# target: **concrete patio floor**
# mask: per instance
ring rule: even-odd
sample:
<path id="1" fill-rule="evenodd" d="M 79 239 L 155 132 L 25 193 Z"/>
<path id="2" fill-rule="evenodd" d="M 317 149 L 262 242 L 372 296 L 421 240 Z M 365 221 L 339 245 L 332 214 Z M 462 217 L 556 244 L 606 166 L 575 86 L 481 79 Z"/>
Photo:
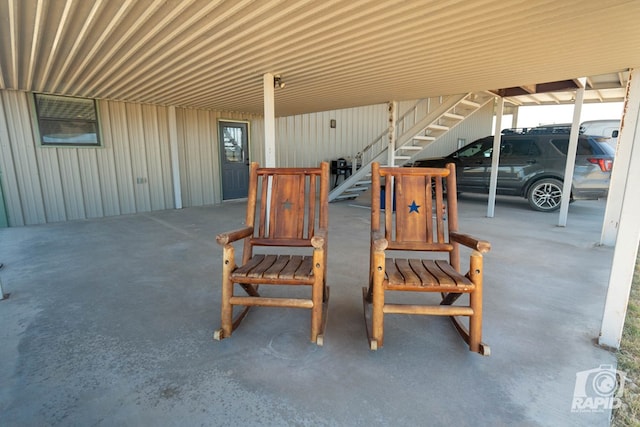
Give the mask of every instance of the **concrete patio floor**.
<path id="1" fill-rule="evenodd" d="M 211 339 L 219 323 L 221 249 L 215 242 L 215 234 L 241 226 L 245 204 L 241 201 L 215 206 L 0 230 L 0 279 L 10 298 L 0 303 L 0 423 L 4 426 L 43 425 L 173 425 L 250 426 L 254 425 L 403 426 L 608 426 L 610 413 L 571 413 L 576 373 L 616 363 L 614 354 L 596 347 L 613 250 L 597 246 L 605 202 L 577 202 L 571 205 L 568 228 L 556 227 L 557 215 L 532 212 L 524 200 L 498 199 L 495 219 L 486 218 L 486 196 L 460 196 L 460 230 L 491 241 L 493 248 L 485 257 L 484 339 L 492 348 L 488 358 L 470 352 L 446 318 L 398 315 L 386 317 L 385 347 L 373 353 L 368 348 L 362 314 L 361 290 L 368 276 L 369 210 L 343 202 L 330 205 L 328 280 L 331 291 L 329 317 L 323 348 L 310 343 L 308 310 L 254 308 L 232 338 L 218 342 Z"/>

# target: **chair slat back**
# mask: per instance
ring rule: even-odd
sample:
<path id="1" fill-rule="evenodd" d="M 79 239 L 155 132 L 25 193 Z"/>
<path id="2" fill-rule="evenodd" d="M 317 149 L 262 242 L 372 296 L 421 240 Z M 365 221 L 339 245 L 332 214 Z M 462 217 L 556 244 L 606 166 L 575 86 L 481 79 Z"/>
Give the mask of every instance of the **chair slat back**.
<path id="1" fill-rule="evenodd" d="M 256 225 L 253 238 L 251 240 L 253 245 L 275 246 L 309 246 L 315 231 L 318 227 L 327 229 L 328 223 L 328 190 L 329 184 L 328 163 L 324 162 L 319 168 L 260 168 L 254 162 L 251 166 L 250 175 L 249 201 L 247 215 L 247 223 Z M 259 205 L 256 200 L 258 187 L 261 195 Z M 254 224 L 257 213 L 258 223 Z M 320 191 L 318 200 L 317 187 Z"/>
<path id="2" fill-rule="evenodd" d="M 376 163 L 372 167 L 372 178 L 374 193 L 376 188 L 384 188 L 385 202 L 384 229 L 385 237 L 389 243 L 388 249 L 451 251 L 453 246 L 448 243 L 448 231 L 455 231 L 450 225 L 457 227 L 457 212 L 452 212 L 452 208 L 456 209 L 455 190 L 455 171 L 453 163 L 446 168 L 402 168 L 380 167 Z M 380 230 L 380 207 L 375 195 L 372 200 L 372 230 Z M 445 181 L 448 189 L 454 189 L 446 192 L 447 203 L 444 199 L 444 192 Z M 390 208 L 395 204 L 395 216 Z M 454 215 L 453 224 L 448 220 Z"/>

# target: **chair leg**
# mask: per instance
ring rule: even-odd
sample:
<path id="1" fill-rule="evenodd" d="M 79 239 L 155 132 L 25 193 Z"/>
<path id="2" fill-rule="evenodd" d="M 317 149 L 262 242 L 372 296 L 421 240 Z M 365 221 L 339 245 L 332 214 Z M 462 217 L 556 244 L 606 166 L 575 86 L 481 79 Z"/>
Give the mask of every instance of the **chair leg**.
<path id="1" fill-rule="evenodd" d="M 373 291 L 372 314 L 372 344 L 371 342 L 372 350 L 374 345 L 379 348 L 383 346 L 384 332 L 384 315 L 383 311 L 384 303 L 384 289 L 381 283 L 374 283 Z"/>
<path id="2" fill-rule="evenodd" d="M 384 334 L 384 316 L 383 309 L 385 301 L 384 286 L 385 264 L 385 257 L 383 252 L 376 251 L 374 254 L 374 267 L 372 289 L 372 339 L 370 343 L 371 349 L 380 348 L 383 346 Z"/>
<path id="3" fill-rule="evenodd" d="M 220 340 L 231 336 L 233 329 L 233 321 L 232 317 L 233 313 L 233 307 L 230 300 L 233 295 L 233 283 L 230 277 L 231 273 L 235 267 L 234 248 L 230 245 L 226 245 L 224 249 L 223 260 L 222 285 L 221 308 L 221 328 L 214 333 L 214 339 Z"/>
<path id="4" fill-rule="evenodd" d="M 482 335 L 482 299 L 482 285 L 483 279 L 482 274 L 483 264 L 482 256 L 477 254 L 472 254 L 470 262 L 470 270 L 469 275 L 470 279 L 475 285 L 475 289 L 470 295 L 470 305 L 474 313 L 469 320 L 469 346 L 471 351 L 480 352 L 480 348 Z"/>
<path id="5" fill-rule="evenodd" d="M 311 310 L 311 341 L 318 344 L 318 336 L 322 333 L 323 301 L 323 288 L 322 277 L 316 277 L 316 283 L 313 284 L 312 289 L 312 296 L 313 306 Z"/>

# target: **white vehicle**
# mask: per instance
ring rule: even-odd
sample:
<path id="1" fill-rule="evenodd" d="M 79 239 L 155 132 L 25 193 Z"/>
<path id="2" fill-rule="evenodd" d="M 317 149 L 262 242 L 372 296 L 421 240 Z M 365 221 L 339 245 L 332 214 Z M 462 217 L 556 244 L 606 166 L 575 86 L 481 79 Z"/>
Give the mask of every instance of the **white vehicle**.
<path id="1" fill-rule="evenodd" d="M 601 136 L 607 138 L 609 143 L 616 149 L 617 144 L 620 125 L 621 120 L 610 120 L 598 120 L 586 121 L 581 124 L 582 132 L 584 135 Z"/>

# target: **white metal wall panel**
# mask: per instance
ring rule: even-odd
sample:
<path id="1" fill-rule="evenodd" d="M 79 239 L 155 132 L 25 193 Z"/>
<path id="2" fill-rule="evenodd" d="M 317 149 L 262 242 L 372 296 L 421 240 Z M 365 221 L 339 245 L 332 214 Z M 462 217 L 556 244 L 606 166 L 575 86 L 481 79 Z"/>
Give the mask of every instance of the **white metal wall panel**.
<path id="1" fill-rule="evenodd" d="M 67 216 L 67 220 L 76 220 L 86 218 L 85 214 L 82 187 L 81 183 L 80 170 L 77 153 L 76 149 L 60 149 L 58 153 L 62 184 L 63 199 L 65 202 L 65 208 Z"/>
<path id="2" fill-rule="evenodd" d="M 209 111 L 177 108 L 176 113 L 180 162 L 181 189 L 184 207 L 208 205 L 222 202 L 218 125 L 219 121 L 239 121 L 248 122 L 250 160 L 262 162 L 264 155 L 263 141 L 264 125 L 262 118 L 258 116 L 238 113 Z"/>
<path id="3" fill-rule="evenodd" d="M 119 215 L 121 213 L 116 174 L 115 157 L 113 147 L 114 143 L 111 131 L 112 127 L 111 115 L 109 114 L 110 106 L 108 102 L 98 102 L 98 110 L 100 119 L 101 133 L 103 149 L 96 151 L 102 203 L 104 215 L 109 216 Z"/>
<path id="4" fill-rule="evenodd" d="M 39 176 L 39 172 L 36 157 L 27 99 L 24 93 L 13 91 L 6 91 L 3 95 L 5 106 L 5 114 L 8 126 L 9 139 L 12 143 L 12 149 L 16 182 L 19 193 L 19 199 L 22 212 L 22 217 L 25 225 L 38 224 L 46 222 L 46 217 Z"/>
<path id="5" fill-rule="evenodd" d="M 62 191 L 62 183 L 59 159 L 56 148 L 50 149 L 36 149 L 35 152 L 38 164 L 39 171 L 47 222 L 65 221 L 67 218 L 65 204 L 65 200 Z"/>
<path id="6" fill-rule="evenodd" d="M 9 108 L 6 101 L 8 94 L 3 91 L 0 94 L 0 173 L 3 196 L 5 201 L 6 209 L 9 225 L 24 226 L 24 221 L 17 179 L 17 175 L 9 130 L 10 123 L 7 120 L 7 108 Z"/>
<path id="7" fill-rule="evenodd" d="M 98 163 L 96 152 L 104 150 L 84 149 L 77 149 L 80 180 L 82 187 L 82 194 L 86 218 L 95 218 L 104 217 L 104 213 L 102 199 L 102 192 L 100 186 L 100 179 Z"/>
<path id="8" fill-rule="evenodd" d="M 147 173 L 151 210 L 158 210 L 165 209 L 173 204 L 173 195 L 171 178 L 171 174 L 162 172 L 171 170 L 169 141 L 168 136 L 168 120 L 166 108 L 158 107 L 150 105 L 142 105 L 142 120 L 146 145 L 146 155 Z"/>
<path id="9" fill-rule="evenodd" d="M 201 188 L 202 205 L 209 205 L 216 202 L 214 188 L 218 186 L 216 184 L 219 179 L 213 175 L 214 166 L 218 161 L 218 155 L 213 153 L 218 153 L 217 132 L 217 125 L 215 115 L 208 111 L 199 110 L 198 113 L 198 134 L 198 152 L 199 168 L 201 172 Z"/>
<path id="10" fill-rule="evenodd" d="M 278 166 L 289 167 L 315 166 L 321 162 L 343 157 L 354 157 L 362 148 L 368 144 L 388 126 L 386 115 L 386 105 L 379 104 L 373 106 L 313 113 L 293 116 L 281 117 L 276 120 L 276 154 Z M 336 120 L 336 128 L 330 128 L 331 119 Z"/>
<path id="11" fill-rule="evenodd" d="M 131 159 L 133 190 L 135 201 L 135 212 L 147 212 L 151 210 L 151 205 L 147 169 L 145 139 L 144 129 L 142 115 L 142 106 L 139 104 L 127 104 L 125 109 L 129 141 L 129 146 Z"/>
<path id="12" fill-rule="evenodd" d="M 126 111 L 124 107 L 118 103 L 114 102 L 107 102 L 107 108 L 110 118 L 111 127 L 102 131 L 107 132 L 111 135 L 111 139 L 113 144 L 111 148 L 114 152 L 115 168 L 115 176 L 117 184 L 120 210 L 120 214 L 130 214 L 135 213 L 135 196 L 133 186 L 133 178 L 131 160 L 126 122 Z"/>
<path id="13" fill-rule="evenodd" d="M 132 213 L 173 207 L 173 196 L 166 108 L 110 101 L 98 101 L 98 109 L 103 147 L 63 147 L 41 146 L 34 130 L 29 92 L 0 91 L 0 164 L 4 197 L 10 226 L 16 226 Z"/>
<path id="14" fill-rule="evenodd" d="M 253 117 L 249 126 L 250 132 L 249 148 L 250 154 L 249 160 L 253 162 L 263 163 L 264 158 L 264 120 L 260 118 Z"/>

